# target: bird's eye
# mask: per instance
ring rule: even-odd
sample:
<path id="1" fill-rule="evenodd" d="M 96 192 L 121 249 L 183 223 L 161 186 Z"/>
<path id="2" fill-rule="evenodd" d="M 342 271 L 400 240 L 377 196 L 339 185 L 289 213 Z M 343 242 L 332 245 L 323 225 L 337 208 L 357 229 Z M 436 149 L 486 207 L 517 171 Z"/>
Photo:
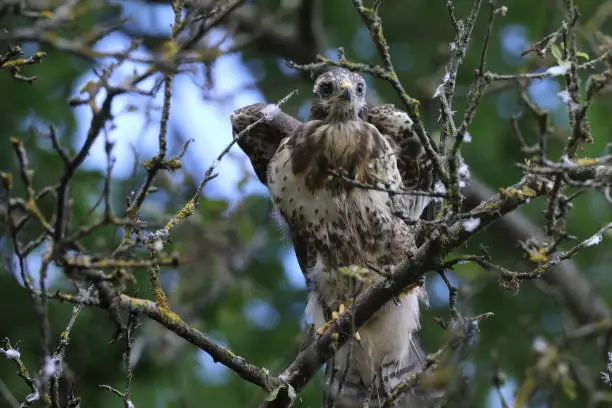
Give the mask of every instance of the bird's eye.
<path id="1" fill-rule="evenodd" d="M 365 91 L 365 87 L 363 83 L 359 83 L 357 86 L 356 91 L 359 96 L 363 95 Z"/>
<path id="2" fill-rule="evenodd" d="M 329 82 L 325 82 L 320 85 L 319 88 L 320 95 L 323 97 L 327 97 L 331 95 L 333 91 L 333 84 Z"/>

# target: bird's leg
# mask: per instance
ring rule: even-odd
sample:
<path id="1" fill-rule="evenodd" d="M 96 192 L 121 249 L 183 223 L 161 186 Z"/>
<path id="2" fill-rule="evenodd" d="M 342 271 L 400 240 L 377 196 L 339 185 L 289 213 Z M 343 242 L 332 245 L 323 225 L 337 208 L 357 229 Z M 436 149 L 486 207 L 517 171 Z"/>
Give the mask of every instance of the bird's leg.
<path id="1" fill-rule="evenodd" d="M 344 303 L 340 303 L 337 311 L 333 311 L 331 315 L 331 319 L 323 324 L 323 325 L 315 330 L 318 335 L 323 335 L 323 333 L 343 315 L 348 310 Z M 359 333 L 355 332 L 352 336 L 358 343 L 361 339 Z M 345 303 L 350 304 L 350 299 Z"/>
<path id="2" fill-rule="evenodd" d="M 318 335 L 322 335 L 332 324 L 334 324 L 339 317 L 346 312 L 346 307 L 344 303 L 340 303 L 340 304 L 337 311 L 333 311 L 331 314 L 331 319 L 324 323 L 321 327 L 317 328 L 318 329 L 316 331 Z"/>

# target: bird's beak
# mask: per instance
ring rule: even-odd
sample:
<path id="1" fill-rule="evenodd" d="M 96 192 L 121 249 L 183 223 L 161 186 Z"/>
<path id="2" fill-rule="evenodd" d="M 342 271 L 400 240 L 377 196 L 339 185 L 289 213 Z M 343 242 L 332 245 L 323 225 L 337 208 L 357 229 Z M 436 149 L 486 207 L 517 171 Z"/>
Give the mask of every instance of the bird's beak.
<path id="1" fill-rule="evenodd" d="M 347 100 L 345 101 L 351 102 L 352 96 L 352 91 L 351 93 L 352 85 L 349 81 L 344 81 L 340 86 L 342 92 L 340 95 L 340 99 Z"/>

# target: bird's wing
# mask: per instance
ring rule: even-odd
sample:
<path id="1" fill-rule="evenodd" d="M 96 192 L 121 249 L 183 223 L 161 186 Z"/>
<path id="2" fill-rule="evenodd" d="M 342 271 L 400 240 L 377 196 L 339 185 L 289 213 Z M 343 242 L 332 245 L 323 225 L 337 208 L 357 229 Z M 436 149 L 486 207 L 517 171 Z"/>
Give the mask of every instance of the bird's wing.
<path id="1" fill-rule="evenodd" d="M 256 174 L 261 182 L 266 184 L 266 175 L 268 164 L 283 139 L 291 135 L 301 122 L 293 117 L 281 111 L 276 111 L 268 118 L 263 120 L 249 130 L 245 131 L 248 127 L 264 116 L 266 107 L 269 105 L 265 103 L 257 103 L 235 110 L 230 116 L 234 138 L 240 136 L 237 143 L 249 158 Z"/>
<path id="2" fill-rule="evenodd" d="M 369 107 L 367 120 L 379 130 L 396 149 L 397 165 L 401 175 L 403 187 L 409 190 L 415 190 L 428 191 L 432 189 L 435 181 L 434 177 L 435 173 L 432 164 L 427 155 L 424 148 L 413 129 L 413 123 L 408 114 L 398 109 L 393 104 L 386 104 Z M 424 196 L 411 196 L 409 210 L 406 215 L 412 218 L 419 218 L 431 198 Z"/>
<path id="3" fill-rule="evenodd" d="M 368 107 L 367 121 L 374 125 L 397 149 L 397 161 L 405 189 L 427 190 L 431 188 L 433 183 L 433 172 L 432 167 L 418 138 L 413 129 L 413 124 L 408 114 L 398 109 L 392 103 Z M 266 172 L 268 164 L 283 139 L 291 135 L 301 122 L 292 116 L 280 111 L 267 120 L 262 121 L 240 137 L 238 144 L 249 158 L 260 181 L 266 184 Z M 232 128 L 235 138 L 249 126 L 264 116 L 264 110 L 268 105 L 262 102 L 235 110 L 231 115 Z"/>
<path id="4" fill-rule="evenodd" d="M 301 270 L 305 278 L 308 290 L 312 289 L 311 281 L 309 275 L 316 262 L 316 253 L 315 241 L 312 229 L 304 224 L 303 219 L 299 217 L 292 216 L 281 208 L 280 213 L 282 222 L 287 225 L 286 233 L 291 240 L 295 251 L 297 260 Z M 298 124 L 290 135 L 281 141 L 275 152 L 268 161 L 268 170 L 271 172 L 266 181 L 266 183 L 271 190 L 271 194 L 274 201 L 280 197 L 275 197 L 274 192 L 274 179 L 278 176 L 280 168 L 286 167 L 290 169 L 294 166 L 291 163 L 294 158 L 293 154 L 295 146 L 290 145 L 292 140 L 302 140 L 307 139 L 307 135 L 311 130 L 311 126 L 312 122 L 304 124 L 298 122 Z M 296 195 L 300 189 L 296 191 L 294 187 L 298 184 L 296 178 L 292 178 L 288 185 L 282 188 L 283 192 L 286 188 L 285 194 L 289 202 L 300 199 Z M 283 178 L 283 183 L 287 179 L 288 173 Z"/>
<path id="5" fill-rule="evenodd" d="M 428 159 L 424 149 L 421 143 L 413 129 L 413 123 L 408 114 L 398 109 L 393 104 L 384 104 L 368 108 L 368 121 L 373 125 L 396 146 L 398 167 L 402 176 L 404 187 L 409 189 L 426 190 L 430 189 L 433 185 L 433 173 L 431 164 Z"/>
<path id="6" fill-rule="evenodd" d="M 273 116 L 263 120 L 248 130 L 246 129 L 264 116 L 264 111 L 268 105 L 262 102 L 243 107 L 234 111 L 230 116 L 234 138 L 239 137 L 237 144 L 249 158 L 257 176 L 262 183 L 267 185 L 267 171 L 269 163 L 281 145 L 281 142 L 296 132 L 302 123 L 292 116 L 280 111 L 274 112 Z M 306 280 L 307 286 L 311 286 L 306 273 L 315 263 L 313 252 L 310 248 L 308 237 L 300 234 L 298 229 L 289 227 L 288 234 L 293 244 L 298 262 Z"/>

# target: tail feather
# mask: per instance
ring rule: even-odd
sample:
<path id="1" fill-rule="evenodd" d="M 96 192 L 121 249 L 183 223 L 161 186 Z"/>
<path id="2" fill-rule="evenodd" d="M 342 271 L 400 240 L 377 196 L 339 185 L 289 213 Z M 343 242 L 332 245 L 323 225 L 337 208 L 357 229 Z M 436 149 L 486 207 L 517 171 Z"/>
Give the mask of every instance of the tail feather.
<path id="1" fill-rule="evenodd" d="M 327 364 L 325 372 L 325 384 L 322 408 L 381 408 L 385 406 L 391 406 L 399 408 L 428 408 L 434 406 L 422 395 L 411 389 L 391 405 L 386 405 L 392 392 L 412 374 L 420 371 L 424 365 L 423 351 L 417 341 L 413 337 L 411 351 L 403 361 L 394 360 L 382 363 L 368 385 L 367 379 L 363 379 L 356 368 L 354 348 L 360 346 L 354 342 L 349 343 L 334 356 Z"/>

